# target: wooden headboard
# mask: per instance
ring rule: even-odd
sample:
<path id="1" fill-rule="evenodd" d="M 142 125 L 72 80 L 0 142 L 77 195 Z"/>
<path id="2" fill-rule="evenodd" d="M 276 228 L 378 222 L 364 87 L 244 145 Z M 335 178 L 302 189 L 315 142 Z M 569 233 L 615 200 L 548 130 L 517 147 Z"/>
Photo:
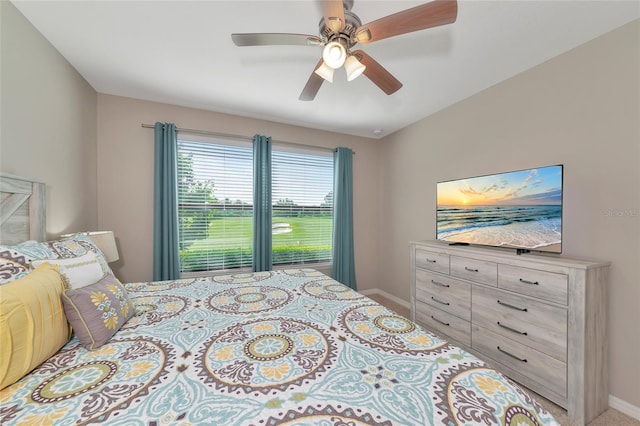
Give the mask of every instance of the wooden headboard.
<path id="1" fill-rule="evenodd" d="M 45 193 L 46 189 L 45 183 L 26 178 L 0 173 L 0 243 L 7 245 L 13 245 L 28 240 L 44 241 L 46 237 Z"/>

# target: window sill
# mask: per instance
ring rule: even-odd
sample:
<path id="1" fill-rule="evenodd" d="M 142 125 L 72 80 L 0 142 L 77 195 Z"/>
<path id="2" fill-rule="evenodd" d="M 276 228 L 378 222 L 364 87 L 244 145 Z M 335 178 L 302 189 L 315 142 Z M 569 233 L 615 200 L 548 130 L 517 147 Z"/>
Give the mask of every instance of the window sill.
<path id="1" fill-rule="evenodd" d="M 301 269 L 309 268 L 317 270 L 327 275 L 331 275 L 332 263 L 325 262 L 323 263 L 307 263 L 279 264 L 274 266 L 272 270 Z M 212 271 L 190 272 L 182 273 L 180 278 L 196 278 L 226 275 L 250 273 L 252 272 L 252 268 L 238 268 L 236 269 L 232 269 Z"/>

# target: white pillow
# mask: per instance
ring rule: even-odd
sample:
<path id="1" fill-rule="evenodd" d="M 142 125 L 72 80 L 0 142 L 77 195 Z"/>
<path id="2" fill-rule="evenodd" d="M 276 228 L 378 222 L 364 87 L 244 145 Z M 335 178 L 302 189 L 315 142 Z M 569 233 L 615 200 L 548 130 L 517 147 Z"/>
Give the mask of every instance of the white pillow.
<path id="1" fill-rule="evenodd" d="M 95 253 L 89 251 L 85 254 L 74 258 L 48 259 L 35 260 L 31 262 L 33 268 L 45 263 L 59 266 L 59 272 L 62 277 L 65 284 L 68 289 L 77 289 L 97 282 L 102 279 L 105 275 L 98 257 Z"/>

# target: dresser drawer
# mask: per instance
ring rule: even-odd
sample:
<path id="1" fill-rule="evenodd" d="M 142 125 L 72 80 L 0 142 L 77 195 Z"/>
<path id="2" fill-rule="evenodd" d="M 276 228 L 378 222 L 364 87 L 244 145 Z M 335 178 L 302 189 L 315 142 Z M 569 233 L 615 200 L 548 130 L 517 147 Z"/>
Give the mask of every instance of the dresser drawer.
<path id="1" fill-rule="evenodd" d="M 470 283 L 419 269 L 416 269 L 416 299 L 427 304 L 469 321 L 471 320 L 471 292 Z"/>
<path id="2" fill-rule="evenodd" d="M 448 254 L 425 250 L 419 247 L 416 247 L 415 252 L 415 263 L 417 267 L 445 274 L 449 274 L 449 256 Z"/>
<path id="3" fill-rule="evenodd" d="M 497 264 L 493 262 L 483 261 L 464 257 L 450 256 L 450 263 L 451 275 L 457 277 L 473 281 L 497 286 Z"/>
<path id="4" fill-rule="evenodd" d="M 560 307 L 522 297 L 496 289 L 479 286 L 474 286 L 473 291 L 472 314 L 474 323 L 498 334 L 545 353 L 561 361 L 566 362 L 567 352 L 567 310 Z"/>
<path id="5" fill-rule="evenodd" d="M 472 328 L 472 348 L 478 351 L 514 370 L 526 375 L 531 380 L 563 397 L 567 396 L 567 364 L 545 354 L 485 329 L 474 324 Z"/>
<path id="6" fill-rule="evenodd" d="M 432 331 L 447 340 L 453 340 L 469 347 L 471 346 L 471 323 L 456 316 L 434 307 L 422 303 L 416 300 L 415 320 L 422 325 L 428 330 Z"/>
<path id="7" fill-rule="evenodd" d="M 568 276 L 564 274 L 554 273 L 521 267 L 500 264 L 498 268 L 498 287 L 557 303 L 567 305 L 568 295 Z"/>

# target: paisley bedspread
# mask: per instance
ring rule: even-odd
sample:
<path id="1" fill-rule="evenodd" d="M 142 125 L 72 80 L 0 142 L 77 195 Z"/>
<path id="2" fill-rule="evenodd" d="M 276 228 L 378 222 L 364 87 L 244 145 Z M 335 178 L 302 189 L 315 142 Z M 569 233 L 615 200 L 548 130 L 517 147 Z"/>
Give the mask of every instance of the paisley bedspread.
<path id="1" fill-rule="evenodd" d="M 470 354 L 437 337 L 364 296 L 309 268 L 125 285 L 136 306 L 136 315 L 105 345 L 91 352 L 81 347 L 75 336 L 65 347 L 23 379 L 0 392 L 0 424 L 64 425 L 102 423 L 113 425 L 311 425 L 354 426 L 358 425 L 503 424 L 514 425 L 557 424 L 551 415 L 518 386 Z"/>

